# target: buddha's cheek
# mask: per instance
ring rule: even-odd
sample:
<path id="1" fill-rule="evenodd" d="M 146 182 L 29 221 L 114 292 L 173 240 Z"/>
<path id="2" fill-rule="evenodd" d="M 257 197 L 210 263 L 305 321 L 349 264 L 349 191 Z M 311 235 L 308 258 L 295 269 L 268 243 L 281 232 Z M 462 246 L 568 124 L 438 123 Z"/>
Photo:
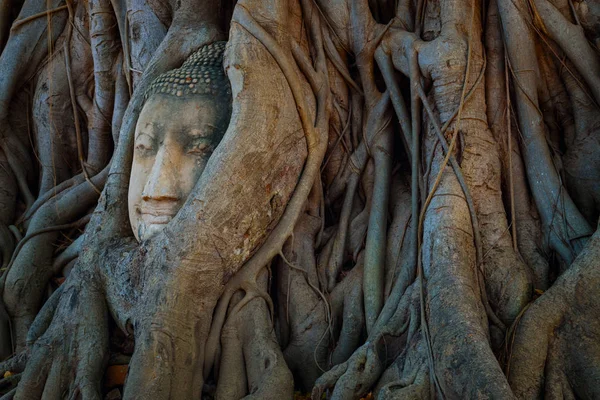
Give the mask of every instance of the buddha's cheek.
<path id="1" fill-rule="evenodd" d="M 142 194 L 152 167 L 144 164 L 152 164 L 141 162 L 138 160 L 134 159 L 130 178 L 128 194 L 128 212 L 131 226 L 135 236 L 139 241 L 138 230 L 141 223 L 141 216 L 139 212 L 139 208 L 142 200 Z"/>
<path id="2" fill-rule="evenodd" d="M 202 174 L 207 162 L 208 157 L 189 156 L 184 159 L 181 165 L 180 181 L 179 183 L 182 196 L 185 201 L 193 189 Z"/>

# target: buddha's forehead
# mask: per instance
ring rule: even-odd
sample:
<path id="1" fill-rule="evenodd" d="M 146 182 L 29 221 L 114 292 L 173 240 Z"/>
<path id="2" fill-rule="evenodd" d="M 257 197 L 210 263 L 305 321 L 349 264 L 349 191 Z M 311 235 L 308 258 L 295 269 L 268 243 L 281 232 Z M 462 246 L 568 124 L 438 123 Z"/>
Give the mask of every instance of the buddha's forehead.
<path id="1" fill-rule="evenodd" d="M 225 101 L 216 96 L 204 96 L 196 95 L 180 97 L 161 94 L 154 94 L 145 103 L 139 118 L 136 129 L 136 138 L 141 134 L 155 134 L 167 130 L 178 130 L 185 131 L 187 135 L 200 136 L 211 136 L 215 133 L 225 130 L 228 117 L 228 108 L 222 106 Z"/>
<path id="2" fill-rule="evenodd" d="M 146 122 L 151 121 L 158 124 L 174 121 L 183 117 L 200 115 L 208 117 L 218 117 L 219 112 L 222 110 L 216 97 L 203 96 L 176 97 L 167 95 L 158 94 L 150 97 L 144 106 L 140 116 L 140 120 Z"/>

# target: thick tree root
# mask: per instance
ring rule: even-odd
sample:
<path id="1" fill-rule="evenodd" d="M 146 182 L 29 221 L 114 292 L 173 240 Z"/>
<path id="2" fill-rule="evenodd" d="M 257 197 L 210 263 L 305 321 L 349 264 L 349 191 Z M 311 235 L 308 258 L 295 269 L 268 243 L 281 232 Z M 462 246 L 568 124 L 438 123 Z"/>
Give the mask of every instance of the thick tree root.
<path id="1" fill-rule="evenodd" d="M 600 287 L 600 269 L 597 262 L 600 257 L 600 233 L 597 231 L 569 269 L 558 279 L 556 283 L 528 308 L 516 327 L 508 370 L 508 378 L 514 393 L 519 398 L 532 398 L 544 396 L 548 398 L 594 398 L 600 395 L 600 312 L 600 305 L 596 296 L 590 296 L 591 293 L 597 293 Z"/>
<path id="2" fill-rule="evenodd" d="M 8 268 L 3 275 L 2 281 L 3 297 L 9 313 L 13 318 L 13 329 L 16 349 L 21 350 L 25 344 L 26 334 L 40 307 L 45 287 L 54 272 L 52 268 L 53 244 L 57 237 L 59 230 L 73 227 L 73 223 L 69 221 L 82 215 L 97 201 L 98 195 L 94 189 L 86 182 L 82 182 L 79 186 L 75 187 L 55 198 L 36 213 L 36 217 L 30 224 L 28 233 L 19 243 Z M 108 172 L 108 167 L 94 177 L 93 181 L 96 186 L 102 187 L 107 178 Z M 75 225 L 84 226 L 90 219 L 86 216 L 76 221 Z"/>
<path id="3" fill-rule="evenodd" d="M 354 267 L 342 281 L 336 287 L 331 294 L 331 309 L 332 319 L 334 326 L 334 335 L 337 339 L 336 343 L 331 353 L 330 366 L 334 366 L 342 363 L 348 360 L 359 345 L 365 322 L 365 315 L 363 301 L 364 253 L 361 253 Z"/>
<path id="4" fill-rule="evenodd" d="M 243 363 L 241 370 L 245 372 L 244 376 L 238 376 L 239 381 L 232 381 L 220 378 L 217 387 L 217 393 L 222 393 L 220 386 L 224 387 L 223 391 L 229 391 L 228 386 L 234 383 L 233 387 L 239 386 L 241 382 L 247 381 L 248 388 L 243 394 L 249 393 L 246 399 L 272 399 L 291 398 L 293 391 L 293 377 L 285 361 L 280 347 L 276 339 L 268 309 L 262 299 L 255 298 L 228 319 L 227 325 L 232 325 L 226 335 L 235 335 L 239 345 L 237 357 L 243 356 Z M 232 373 L 227 372 L 230 368 L 234 370 L 239 369 L 239 360 L 232 360 L 234 364 L 222 359 L 219 368 L 222 374 Z M 266 286 L 266 279 L 261 279 L 261 286 Z M 224 398 L 238 399 L 232 395 Z M 233 349 L 229 349 L 229 354 L 235 357 L 232 352 Z"/>
<path id="5" fill-rule="evenodd" d="M 17 373 L 24 371 L 28 360 L 30 356 L 29 350 L 24 350 L 19 353 L 15 355 L 0 363 L 0 375 L 4 376 L 6 372 Z"/>
<path id="6" fill-rule="evenodd" d="M 391 297 L 386 303 L 383 311 L 369 335 L 369 339 L 344 362 L 339 363 L 320 377 L 316 382 L 312 392 L 312 398 L 318 400 L 327 389 L 333 389 L 332 398 L 339 399 L 358 399 L 368 392 L 380 378 L 386 367 L 387 352 L 385 335 L 398 337 L 404 334 L 409 327 L 410 315 L 409 309 L 418 305 L 418 291 L 411 286 L 406 292 L 402 298 L 398 296 Z"/>
<path id="7" fill-rule="evenodd" d="M 331 321 L 329 305 L 325 303 L 323 295 L 318 288 L 318 282 L 314 249 L 315 237 L 321 225 L 320 219 L 308 214 L 304 214 L 296 225 L 293 236 L 288 240 L 282 252 L 283 256 L 276 261 L 277 294 L 280 336 L 280 342 L 286 362 L 295 377 L 296 385 L 303 390 L 309 391 L 327 364 L 328 338 Z"/>
<path id="8" fill-rule="evenodd" d="M 516 95 L 519 124 L 523 139 L 523 155 L 533 197 L 540 215 L 545 236 L 549 241 L 550 245 L 561 257 L 565 262 L 570 263 L 583 247 L 588 236 L 592 234 L 592 230 L 573 202 L 571 197 L 565 191 L 554 165 L 546 139 L 545 129 L 542 116 L 539 112 L 539 105 L 536 80 L 539 75 L 539 66 L 535 56 L 535 44 L 533 33 L 527 23 L 531 23 L 526 11 L 510 1 L 500 0 L 498 4 L 500 16 L 503 24 L 504 40 L 513 77 L 516 81 Z"/>
<path id="9" fill-rule="evenodd" d="M 327 389 L 334 388 L 330 398 L 334 400 L 351 399 L 356 399 L 361 397 L 369 391 L 374 382 L 378 380 L 385 367 L 384 345 L 383 336 L 379 336 L 373 341 L 368 341 L 355 352 L 348 361 L 337 365 L 317 380 L 312 391 L 312 400 L 320 399 Z"/>
<path id="10" fill-rule="evenodd" d="M 377 399 L 380 400 L 417 400 L 429 398 L 431 397 L 430 391 L 431 387 L 429 379 L 429 373 L 427 368 L 421 368 L 417 373 L 413 380 L 401 380 L 387 384 L 379 392 Z"/>
<path id="11" fill-rule="evenodd" d="M 590 1 L 548 0 L 482 2 L 475 0 L 297 0 L 281 2 L 218 0 L 145 1 L 111 0 L 61 1 L 0 0 L 0 49 L 13 17 L 4 11 L 22 9 L 0 58 L 0 253 L 5 285 L 2 295 L 13 318 L 17 355 L 0 365 L 3 398 L 101 398 L 100 384 L 107 357 L 110 311 L 118 328 L 136 341 L 123 396 L 127 399 L 201 398 L 205 378 L 217 379 L 214 395 L 219 399 L 292 397 L 293 386 L 337 399 L 359 398 L 371 391 L 376 398 L 592 398 L 600 396 L 600 306 L 596 300 L 599 285 L 600 232 L 589 238 L 599 214 L 597 118 L 600 95 L 600 60 L 592 42 L 599 43 L 600 13 Z M 178 65 L 202 44 L 225 39 L 231 27 L 224 63 L 233 92 L 231 125 L 182 209 L 162 232 L 141 244 L 132 239 L 126 200 L 131 169 L 133 134 L 146 89 L 155 76 Z M 13 350 L 8 320 L 0 311 L 0 356 Z M 28 142 L 30 100 L 25 83 L 34 78 L 33 144 Z M 41 306 L 61 269 L 68 278 Z M 531 284 L 547 291 L 531 304 Z M 95 212 L 96 182 L 106 184 Z M 87 221 L 92 215 L 84 236 L 70 228 Z M 113 165 L 94 177 L 110 158 L 114 143 Z M 276 285 L 265 277 L 273 265 Z M 36 151 L 41 165 L 30 162 Z"/>
<path id="12" fill-rule="evenodd" d="M 31 354 L 16 393 L 16 398 L 60 398 L 67 390 L 73 398 L 100 399 L 100 383 L 107 357 L 108 345 L 108 316 L 103 292 L 98 289 L 89 276 L 77 273 L 69 281 L 63 291 L 56 296 L 57 307 L 48 307 L 47 317 L 52 318 L 52 324 L 45 331 L 41 325 L 39 331 L 40 337 L 31 348 Z"/>
<path id="13" fill-rule="evenodd" d="M 260 272 L 274 256 L 281 252 L 284 243 L 291 234 L 315 181 L 325 154 L 327 146 L 326 138 L 328 121 L 327 112 L 329 91 L 326 83 L 319 89 L 317 121 L 316 129 L 308 115 L 308 108 L 302 93 L 300 82 L 294 72 L 290 55 L 286 54 L 282 47 L 261 27 L 257 23 L 243 7 L 238 7 L 234 19 L 265 45 L 270 54 L 275 58 L 290 86 L 300 114 L 300 118 L 305 132 L 308 150 L 308 154 L 304 170 L 282 217 L 266 241 L 254 255 L 228 283 L 217 305 L 210 334 L 206 345 L 204 370 L 206 375 L 212 368 L 217 346 L 217 341 L 225 321 L 226 312 L 232 295 L 240 288 L 245 288 L 247 293 L 256 286 L 256 280 Z M 323 71 L 319 71 L 322 84 L 327 82 Z"/>

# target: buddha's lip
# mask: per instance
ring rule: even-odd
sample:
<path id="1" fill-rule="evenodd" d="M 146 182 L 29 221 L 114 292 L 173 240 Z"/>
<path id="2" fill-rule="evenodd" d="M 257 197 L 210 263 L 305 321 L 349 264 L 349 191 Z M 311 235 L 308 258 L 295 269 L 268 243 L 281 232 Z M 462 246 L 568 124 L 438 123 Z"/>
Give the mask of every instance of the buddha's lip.
<path id="1" fill-rule="evenodd" d="M 175 205 L 153 206 L 143 205 L 139 210 L 142 218 L 146 223 L 155 224 L 165 224 L 169 222 L 177 213 L 178 209 Z"/>
<path id="2" fill-rule="evenodd" d="M 177 211 L 173 209 L 161 209 L 145 208 L 141 208 L 139 212 L 143 215 L 162 216 L 166 215 L 173 216 L 175 215 Z"/>
<path id="3" fill-rule="evenodd" d="M 171 220 L 172 220 L 175 214 L 169 213 L 156 214 L 154 213 L 142 213 L 142 218 L 145 223 L 150 224 L 166 224 Z"/>

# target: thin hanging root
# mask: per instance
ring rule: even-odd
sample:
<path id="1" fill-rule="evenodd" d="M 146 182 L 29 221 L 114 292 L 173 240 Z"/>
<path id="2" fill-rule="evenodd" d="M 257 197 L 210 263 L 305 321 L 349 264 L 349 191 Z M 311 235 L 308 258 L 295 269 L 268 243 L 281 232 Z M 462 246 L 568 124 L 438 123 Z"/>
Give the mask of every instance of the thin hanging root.
<path id="1" fill-rule="evenodd" d="M 214 364 L 220 336 L 225 321 L 227 309 L 232 296 L 241 287 L 249 282 L 255 282 L 262 268 L 270 262 L 273 257 L 280 253 L 285 242 L 292 234 L 297 221 L 304 208 L 305 203 L 320 172 L 320 166 L 324 158 L 327 146 L 329 116 L 328 109 L 330 98 L 330 91 L 323 49 L 319 47 L 317 63 L 318 71 L 308 70 L 303 72 L 311 77 L 312 82 L 319 84 L 317 92 L 317 114 L 316 128 L 313 124 L 302 88 L 301 82 L 293 66 L 293 59 L 290 53 L 282 48 L 269 33 L 260 26 L 242 5 L 238 5 L 232 22 L 238 24 L 263 45 L 275 60 L 286 78 L 295 101 L 307 143 L 307 158 L 303 172 L 291 198 L 279 222 L 261 247 L 228 282 L 222 295 L 217 304 L 211 328 L 205 346 L 204 375 L 207 376 Z M 312 26 L 317 25 L 320 34 L 320 19 L 312 20 Z"/>
<path id="2" fill-rule="evenodd" d="M 315 244 L 315 248 L 319 248 L 321 245 L 325 228 L 325 198 L 322 181 L 321 174 L 319 174 L 317 182 L 314 184 L 318 185 L 319 195 L 319 216 L 321 220 L 321 225 L 319 231 L 317 235 Z"/>
<path id="3" fill-rule="evenodd" d="M 324 37 L 325 50 L 329 59 L 340 74 L 349 85 L 358 93 L 362 96 L 364 96 L 362 89 L 358 85 L 351 77 L 350 73 L 346 65 L 342 60 L 329 34 L 325 34 Z M 334 30 L 329 30 L 332 32 Z"/>
<path id="4" fill-rule="evenodd" d="M 346 192 L 340 215 L 338 227 L 334 241 L 332 252 L 326 264 L 327 290 L 331 292 L 335 286 L 337 281 L 337 277 L 342 268 L 343 260 L 345 252 L 347 239 L 347 234 L 350 222 L 350 216 L 354 199 L 360 176 L 360 174 L 353 174 L 348 181 L 346 188 Z"/>
<path id="5" fill-rule="evenodd" d="M 91 218 L 91 214 L 89 214 L 76 221 L 71 223 L 47 227 L 38 230 L 26 235 L 19 243 L 16 247 L 14 251 L 10 261 L 8 265 L 2 272 L 0 280 L 0 295 L 4 290 L 4 286 L 9 272 L 19 252 L 25 244 L 32 238 L 42 234 L 52 232 L 75 228 L 79 227 L 88 223 Z"/>
<path id="6" fill-rule="evenodd" d="M 85 178 L 82 173 L 80 173 L 50 189 L 44 193 L 39 196 L 35 201 L 17 221 L 14 225 L 19 225 L 24 222 L 32 218 L 35 212 L 43 206 L 49 200 L 57 196 L 68 189 L 76 186 L 85 181 Z"/>
<path id="7" fill-rule="evenodd" d="M 322 299 L 325 310 L 325 317 L 327 324 L 327 329 L 322 334 L 314 348 L 313 355 L 313 359 L 315 364 L 323 373 L 326 372 L 321 366 L 318 361 L 317 352 L 320 347 L 323 340 L 329 332 L 332 341 L 333 339 L 332 312 L 331 305 L 324 293 L 316 286 L 312 283 L 308 274 L 305 270 L 292 264 L 281 251 L 279 255 L 284 262 L 289 268 L 297 271 L 303 274 L 305 280 L 311 289 Z M 286 310 L 288 314 L 288 325 L 289 323 L 289 302 Z M 288 282 L 291 282 L 291 274 L 288 274 Z M 288 303 L 290 298 L 288 286 L 288 295 L 287 297 Z"/>
<path id="8" fill-rule="evenodd" d="M 69 89 L 71 103 L 76 133 L 78 158 L 83 173 L 86 180 L 100 196 L 101 192 L 91 181 L 85 165 L 83 149 L 83 142 L 81 132 L 79 117 L 77 110 L 76 99 L 71 72 L 71 67 L 70 50 L 69 46 L 71 39 L 73 28 L 73 24 L 72 22 L 74 17 L 72 7 L 69 1 L 67 2 L 69 13 L 69 19 L 71 23 L 68 28 L 68 32 L 67 39 L 64 43 L 65 67 Z"/>
<path id="9" fill-rule="evenodd" d="M 347 237 L 350 221 L 350 215 L 357 187 L 361 176 L 369 158 L 368 151 L 369 142 L 374 143 L 380 133 L 386 129 L 391 121 L 391 117 L 383 120 L 390 100 L 389 93 L 386 91 L 380 98 L 371 111 L 368 117 L 365 136 L 359 146 L 352 155 L 349 162 L 350 177 L 347 179 L 345 196 L 340 218 L 339 226 L 333 246 L 332 252 L 326 265 L 327 279 L 327 290 L 332 291 L 342 267 L 346 246 Z"/>
<path id="10" fill-rule="evenodd" d="M 332 336 L 331 338 L 333 341 L 332 311 L 331 306 L 327 298 L 324 294 L 319 288 L 312 284 L 306 271 L 294 265 L 288 261 L 283 252 L 280 252 L 280 256 L 284 262 L 288 265 L 288 267 L 299 272 L 303 274 L 308 285 L 319 295 L 322 300 L 324 304 L 326 316 L 327 328 L 323 333 L 320 338 L 314 349 L 313 353 L 313 357 L 315 364 L 323 373 L 326 372 L 320 365 L 318 361 L 317 355 L 317 351 L 328 332 Z M 288 290 L 288 301 L 289 299 L 289 288 Z M 287 309 L 289 313 L 289 305 Z"/>
<path id="11" fill-rule="evenodd" d="M 512 357 L 512 353 L 515 339 L 516 335 L 516 331 L 520 323 L 522 318 L 533 303 L 534 302 L 530 302 L 522 309 L 515 319 L 512 325 L 506 330 L 505 337 L 505 352 L 508 356 L 505 361 L 505 366 L 504 368 L 505 374 L 508 378 L 510 375 L 510 370 Z"/>
<path id="12" fill-rule="evenodd" d="M 67 5 L 63 5 L 56 8 L 38 13 L 25 18 L 14 22 L 11 28 L 11 31 L 15 30 L 19 27 L 29 22 L 38 18 L 44 17 L 46 16 L 47 17 L 51 14 L 57 12 L 67 9 L 68 7 Z"/>
<path id="13" fill-rule="evenodd" d="M 323 301 L 325 305 L 326 309 L 326 316 L 331 330 L 331 307 L 327 299 L 323 292 L 310 281 L 308 274 L 305 270 L 292 264 L 290 261 L 289 262 L 283 253 L 284 252 L 280 252 L 279 255 L 282 259 L 288 266 L 290 268 L 297 271 L 302 273 L 307 283 Z"/>
<path id="14" fill-rule="evenodd" d="M 533 23 L 540 22 L 541 28 L 547 33 L 550 38 L 558 44 L 582 76 L 593 94 L 597 105 L 600 101 L 600 62 L 594 49 L 589 42 L 580 26 L 572 24 L 550 1 L 544 0 L 532 0 L 530 3 L 535 12 L 539 17 Z"/>
<path id="15" fill-rule="evenodd" d="M 342 139 L 343 139 L 350 125 L 352 117 L 352 108 L 350 108 L 348 114 L 347 120 L 345 125 L 338 137 L 327 158 L 321 167 L 321 172 L 323 172 L 327 166 L 332 156 L 340 143 L 344 143 Z"/>
<path id="16" fill-rule="evenodd" d="M 506 108 L 507 137 L 508 147 L 509 182 L 510 202 L 511 221 L 512 235 L 513 248 L 518 254 L 517 229 L 515 202 L 512 156 L 512 148 L 511 115 L 511 105 L 509 81 L 508 70 L 508 56 L 506 48 L 504 52 L 505 78 Z"/>

